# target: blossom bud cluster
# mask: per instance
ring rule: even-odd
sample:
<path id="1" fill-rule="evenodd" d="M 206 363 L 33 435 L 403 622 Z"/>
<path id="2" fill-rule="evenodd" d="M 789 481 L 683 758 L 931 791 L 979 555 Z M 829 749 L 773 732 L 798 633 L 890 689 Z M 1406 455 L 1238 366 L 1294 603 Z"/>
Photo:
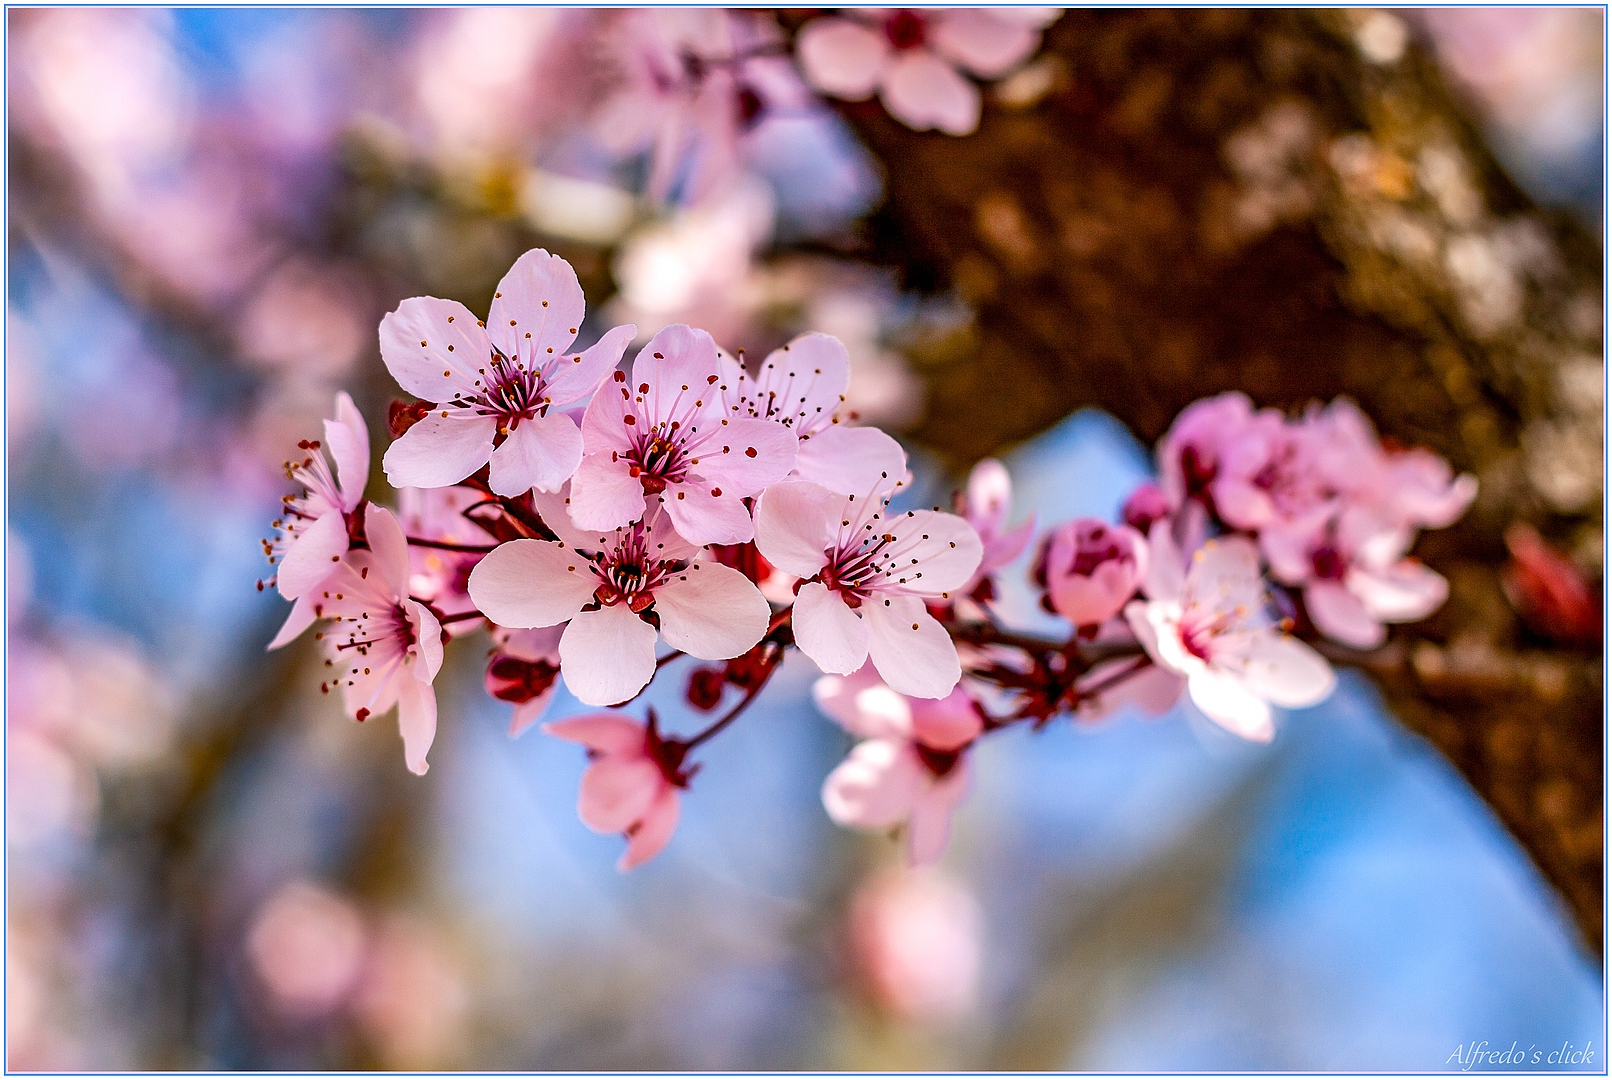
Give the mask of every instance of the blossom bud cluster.
<path id="1" fill-rule="evenodd" d="M 408 768 L 423 775 L 438 719 L 434 683 L 451 638 L 485 627 L 492 640 L 484 675 L 488 694 L 513 706 L 512 736 L 538 721 L 561 685 L 581 703 L 612 710 L 556 721 L 544 730 L 588 749 L 578 813 L 588 827 L 627 838 L 623 870 L 655 856 L 672 838 L 696 749 L 740 717 L 794 647 L 825 673 L 814 690 L 819 707 L 859 741 L 823 785 L 824 808 L 837 823 L 877 831 L 902 829 L 913 864 L 938 860 L 970 783 L 972 751 L 982 737 L 1025 720 L 1038 729 L 1061 715 L 1090 720 L 1130 701 L 1159 714 L 1183 697 L 1230 732 L 1259 741 L 1274 736 L 1272 707 L 1310 706 L 1331 691 L 1332 669 L 1300 636 L 1312 630 L 1362 648 L 1382 640 L 1382 623 L 1424 617 L 1444 598 L 1443 579 L 1406 555 L 1417 528 L 1449 524 L 1471 500 L 1474 485 L 1428 452 L 1384 450 L 1361 413 L 1344 400 L 1292 420 L 1232 394 L 1198 403 L 1183 413 L 1160 446 L 1160 481 L 1137 489 L 1114 524 L 1090 518 L 1055 524 L 1039 539 L 1029 571 L 1044 608 L 1068 621 L 1067 640 L 1033 639 L 1002 624 L 995 580 L 1032 545 L 1035 519 L 1010 526 L 1011 476 L 999 461 L 980 462 L 949 512 L 894 503 L 911 481 L 904 449 L 880 429 L 852 426 L 842 407 L 850 373 L 847 352 L 834 337 L 808 332 L 750 366 L 689 325 L 669 325 L 623 363 L 637 328 L 618 325 L 578 352 L 585 302 L 566 261 L 536 249 L 520 257 L 498 286 L 485 321 L 458 303 L 429 297 L 407 299 L 380 324 L 382 360 L 415 402 L 393 404 L 383 468 L 398 493 L 396 512 L 363 499 L 370 455 L 368 430 L 348 395 L 287 475 L 301 484 L 265 546 L 291 610 L 271 649 L 318 625 L 327 692 L 337 689 L 358 721 L 396 708 Z M 652 709 L 642 721 L 620 711 L 681 656 L 688 703 L 699 713 L 731 706 L 693 736 L 663 733 Z M 1293 596 L 1298 621 L 1273 606 L 1273 593 Z"/>

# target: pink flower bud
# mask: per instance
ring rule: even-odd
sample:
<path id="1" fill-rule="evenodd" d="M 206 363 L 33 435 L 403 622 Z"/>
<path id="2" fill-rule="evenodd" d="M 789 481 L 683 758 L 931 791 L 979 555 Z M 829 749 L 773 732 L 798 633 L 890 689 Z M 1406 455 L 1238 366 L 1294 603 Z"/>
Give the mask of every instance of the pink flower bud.
<path id="1" fill-rule="evenodd" d="M 1121 514 L 1123 522 L 1143 536 L 1147 535 L 1153 523 L 1167 517 L 1170 512 L 1170 506 L 1162 489 L 1155 482 L 1147 481 L 1137 487 L 1125 502 Z"/>
<path id="2" fill-rule="evenodd" d="M 1146 570 L 1147 548 L 1142 535 L 1128 525 L 1111 525 L 1095 519 L 1078 519 L 1053 528 L 1044 541 L 1035 569 L 1036 580 L 1047 590 L 1047 601 L 1052 609 L 1078 626 L 1097 625 L 1117 614 L 1134 593 Z"/>

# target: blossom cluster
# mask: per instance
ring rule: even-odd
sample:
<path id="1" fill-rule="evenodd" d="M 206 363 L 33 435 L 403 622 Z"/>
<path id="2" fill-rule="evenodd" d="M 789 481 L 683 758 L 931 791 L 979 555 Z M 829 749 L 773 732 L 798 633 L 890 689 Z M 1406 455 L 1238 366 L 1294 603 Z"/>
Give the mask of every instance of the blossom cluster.
<path id="1" fill-rule="evenodd" d="M 1159 478 L 1132 493 L 1117 522 L 1079 518 L 1043 532 L 1028 570 L 1045 607 L 1068 623 L 1063 639 L 1034 638 L 1003 624 L 995 580 L 1031 548 L 1037 522 L 1010 523 L 1011 477 L 1000 461 L 981 461 L 949 511 L 900 506 L 912 478 L 901 443 L 843 410 L 850 361 L 836 338 L 808 332 L 751 365 L 698 328 L 668 325 L 624 363 L 636 327 L 619 325 L 578 351 L 584 293 L 565 260 L 537 248 L 520 257 L 498 286 L 485 321 L 452 300 L 407 299 L 380 323 L 382 360 L 413 402 L 393 402 L 383 469 L 398 493 L 396 512 L 364 499 L 370 456 L 368 428 L 342 393 L 321 442 L 305 441 L 286 475 L 300 484 L 265 547 L 291 612 L 271 649 L 317 625 L 330 690 L 360 722 L 396 707 L 408 768 L 423 775 L 438 719 L 434 685 L 451 638 L 484 627 L 494 643 L 484 682 L 491 696 L 514 705 L 512 735 L 539 720 L 558 688 L 602 712 L 555 721 L 544 730 L 587 748 L 578 815 L 593 830 L 626 836 L 623 870 L 655 856 L 673 836 L 696 749 L 743 715 L 793 647 L 820 668 L 816 703 L 858 741 L 822 789 L 828 815 L 851 828 L 903 830 L 912 863 L 933 863 L 944 851 L 952 815 L 969 791 L 972 750 L 984 736 L 1024 722 L 1038 729 L 1060 717 L 1088 722 L 1129 703 L 1160 714 L 1184 697 L 1224 729 L 1253 741 L 1273 738 L 1275 709 L 1311 706 L 1331 692 L 1334 672 L 1306 637 L 1367 649 L 1383 641 L 1385 623 L 1424 618 L 1445 599 L 1445 581 L 1407 554 L 1418 529 L 1450 524 L 1472 500 L 1476 484 L 1427 451 L 1386 449 L 1358 409 L 1343 399 L 1293 419 L 1231 393 L 1190 406 L 1159 445 Z M 653 709 L 642 720 L 624 711 L 669 664 L 687 656 L 687 703 L 708 713 L 736 694 L 733 706 L 692 737 L 663 733 Z"/>

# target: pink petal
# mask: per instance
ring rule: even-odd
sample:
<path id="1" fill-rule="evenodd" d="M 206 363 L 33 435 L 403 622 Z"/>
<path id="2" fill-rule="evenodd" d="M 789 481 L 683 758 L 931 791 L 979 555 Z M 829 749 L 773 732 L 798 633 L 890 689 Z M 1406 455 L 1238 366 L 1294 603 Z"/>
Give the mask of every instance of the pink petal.
<path id="1" fill-rule="evenodd" d="M 520 538 L 498 546 L 475 566 L 469 577 L 468 591 L 477 608 L 498 625 L 517 628 L 552 626 L 573 618 L 592 597 L 599 583 L 584 559 L 578 553 L 554 542 Z"/>
<path id="2" fill-rule="evenodd" d="M 600 834 L 621 832 L 642 819 L 667 783 L 657 765 L 646 757 L 607 756 L 591 764 L 584 773 L 580 783 L 578 815 L 587 827 Z"/>
<path id="3" fill-rule="evenodd" d="M 823 672 L 831 674 L 849 674 L 861 667 L 868 657 L 868 628 L 865 622 L 844 603 L 843 599 L 820 583 L 812 582 L 802 586 L 796 597 L 792 619 L 796 644 Z"/>
<path id="4" fill-rule="evenodd" d="M 885 738 L 903 741 L 910 737 L 912 726 L 911 701 L 892 690 L 882 681 L 870 661 L 849 676 L 824 675 L 813 683 L 813 697 L 819 708 L 852 734 L 865 738 Z"/>
<path id="5" fill-rule="evenodd" d="M 615 705 L 631 699 L 650 681 L 655 671 L 656 631 L 621 603 L 578 614 L 570 622 L 560 642 L 562 676 L 570 692 L 585 704 L 600 706 Z"/>
<path id="6" fill-rule="evenodd" d="M 325 441 L 336 464 L 339 487 L 342 495 L 342 509 L 350 513 L 362 499 L 369 473 L 370 449 L 367 427 L 349 395 L 344 391 L 337 394 L 336 403 L 337 418 L 324 423 Z"/>
<path id="7" fill-rule="evenodd" d="M 944 853 L 949 835 L 952 816 L 957 806 L 966 798 L 971 783 L 970 764 L 966 758 L 958 762 L 946 776 L 938 779 L 916 798 L 907 823 L 907 852 L 909 865 L 915 868 L 934 865 Z"/>
<path id="8" fill-rule="evenodd" d="M 769 354 L 763 361 L 754 380 L 743 382 L 745 402 L 738 415 L 767 419 L 786 424 L 800 437 L 829 426 L 841 404 L 849 381 L 850 369 L 848 354 L 840 340 L 826 334 L 814 332 L 798 336 Z M 723 367 L 725 377 L 730 369 Z"/>
<path id="9" fill-rule="evenodd" d="M 530 367 L 542 367 L 549 347 L 562 354 L 573 342 L 584 315 L 584 296 L 573 268 L 563 259 L 540 248 L 528 251 L 518 258 L 499 283 L 489 310 L 487 333 L 492 343 L 507 356 Z"/>
<path id="10" fill-rule="evenodd" d="M 888 550 L 900 553 L 900 567 L 895 576 L 882 584 L 882 588 L 926 596 L 937 596 L 944 592 L 958 589 L 972 577 L 983 556 L 983 545 L 976 530 L 962 518 L 952 514 L 928 510 L 919 510 L 886 518 L 886 530 L 897 538 Z"/>
<path id="11" fill-rule="evenodd" d="M 1275 508 L 1269 496 L 1261 489 L 1239 477 L 1223 476 L 1213 483 L 1214 505 L 1224 520 L 1239 528 L 1260 529 L 1272 523 L 1277 517 Z"/>
<path id="12" fill-rule="evenodd" d="M 274 638 L 266 648 L 271 651 L 282 647 L 299 636 L 318 618 L 312 597 L 305 594 L 296 599 L 287 618 Z"/>
<path id="13" fill-rule="evenodd" d="M 1000 78 L 1034 53 L 1040 43 L 1040 32 L 1036 27 L 999 18 L 996 11 L 964 8 L 937 12 L 930 23 L 929 36 L 937 53 L 971 71 L 976 76 L 987 79 Z"/>
<path id="14" fill-rule="evenodd" d="M 534 487 L 556 492 L 576 471 L 582 460 L 583 443 L 581 433 L 574 421 L 563 412 L 552 412 L 547 415 L 521 421 L 498 448 L 492 451 L 488 484 L 495 493 L 509 497 L 521 496 Z"/>
<path id="15" fill-rule="evenodd" d="M 572 521 L 578 528 L 589 531 L 613 529 L 627 525 L 643 516 L 645 509 L 645 498 L 640 481 L 630 475 L 629 466 L 625 460 L 611 461 L 613 450 L 585 455 L 571 479 L 569 513 Z M 610 393 L 607 387 L 595 400 Z"/>
<path id="16" fill-rule="evenodd" d="M 1147 561 L 1147 569 L 1142 585 L 1144 593 L 1149 599 L 1157 601 L 1173 601 L 1181 597 L 1185 582 L 1185 573 L 1182 556 L 1171 535 L 1170 521 L 1166 519 L 1154 523 L 1149 532 L 1149 551 Z"/>
<path id="17" fill-rule="evenodd" d="M 826 552 L 838 530 L 845 499 L 816 484 L 804 482 L 784 482 L 768 488 L 756 501 L 755 534 L 757 546 L 763 556 L 776 567 L 801 577 L 808 577 L 817 573 L 827 562 Z"/>
<path id="18" fill-rule="evenodd" d="M 1265 587 L 1260 571 L 1258 552 L 1252 541 L 1242 536 L 1229 536 L 1207 541 L 1194 553 L 1182 595 L 1183 608 L 1199 605 L 1221 611 L 1243 608 L 1251 611 L 1259 609 L 1264 603 Z"/>
<path id="19" fill-rule="evenodd" d="M 532 498 L 535 508 L 544 522 L 558 537 L 560 541 L 573 548 L 584 551 L 593 552 L 615 543 L 614 530 L 587 529 L 579 528 L 572 519 L 570 512 L 570 485 L 563 485 L 559 492 L 532 491 Z"/>
<path id="20" fill-rule="evenodd" d="M 734 658 L 751 649 L 765 635 L 771 614 L 770 606 L 754 584 L 741 572 L 720 564 L 696 561 L 655 591 L 655 610 L 659 614 L 663 639 L 673 647 L 700 659 L 714 660 Z"/>
<path id="21" fill-rule="evenodd" d="M 322 515 L 296 538 L 287 550 L 277 570 L 277 587 L 283 597 L 293 600 L 315 589 L 333 572 L 349 545 L 347 528 L 343 514 L 338 510 L 332 510 Z"/>
<path id="22" fill-rule="evenodd" d="M 586 408 L 581 427 L 584 443 L 584 454 L 590 456 L 601 453 L 628 453 L 635 446 L 629 432 L 640 420 L 641 407 L 633 401 L 634 393 L 625 380 L 612 377 L 600 385 Z M 625 418 L 630 415 L 635 420 L 633 425 L 626 424 Z"/>
<path id="23" fill-rule="evenodd" d="M 969 135 L 977 128 L 981 109 L 981 100 L 977 88 L 947 63 L 925 49 L 915 49 L 896 58 L 884 72 L 881 81 L 881 100 L 892 116 L 914 130 L 923 131 L 933 128 L 955 136 Z"/>
<path id="24" fill-rule="evenodd" d="M 885 485 L 890 478 L 903 476 L 906 471 L 906 453 L 895 439 L 877 428 L 832 425 L 800 442 L 792 476 L 818 484 L 837 493 L 865 497 Z"/>
<path id="25" fill-rule="evenodd" d="M 1127 623 L 1146 653 L 1156 663 L 1172 669 L 1173 667 L 1161 652 L 1158 632 L 1151 617 L 1151 611 L 1159 602 L 1148 602 L 1137 600 L 1127 604 L 1123 611 Z"/>
<path id="26" fill-rule="evenodd" d="M 873 93 L 889 50 L 882 33 L 844 19 L 821 16 L 809 22 L 796 36 L 796 53 L 808 82 L 820 92 L 846 100 L 864 100 Z"/>
<path id="27" fill-rule="evenodd" d="M 556 406 L 563 407 L 597 390 L 618 366 L 626 348 L 636 336 L 636 327 L 632 323 L 612 328 L 592 346 L 579 354 L 562 356 L 545 367 L 546 393 Z"/>
<path id="28" fill-rule="evenodd" d="M 415 678 L 426 683 L 431 683 L 439 672 L 443 662 L 444 650 L 441 624 L 428 608 L 414 599 L 404 599 L 401 604 L 410 615 L 416 638 L 417 661 L 413 665 Z"/>
<path id="29" fill-rule="evenodd" d="M 430 683 L 411 678 L 405 678 L 399 681 L 398 698 L 398 722 L 404 746 L 406 766 L 417 775 L 424 775 L 428 769 L 426 757 L 433 742 L 437 724 L 437 704 L 434 690 Z"/>
<path id="30" fill-rule="evenodd" d="M 751 419 L 733 419 L 727 424 L 714 429 L 709 439 L 702 438 L 690 446 L 691 454 L 701 460 L 695 472 L 704 481 L 741 496 L 749 496 L 784 478 L 795 465 L 798 440 L 791 428 L 771 421 Z"/>
<path id="31" fill-rule="evenodd" d="M 383 465 L 389 482 L 395 487 L 437 488 L 457 484 L 487 463 L 492 453 L 497 421 L 494 417 L 472 415 L 466 410 L 450 410 L 447 417 L 436 411 L 419 421 L 389 447 L 383 458 Z"/>
<path id="32" fill-rule="evenodd" d="M 983 720 L 971 697 L 960 686 L 946 697 L 938 700 L 913 699 L 911 732 L 914 739 L 932 749 L 944 752 L 960 749 L 980 736 L 984 728 Z"/>
<path id="33" fill-rule="evenodd" d="M 1359 568 L 1352 570 L 1344 582 L 1347 588 L 1360 599 L 1372 616 L 1386 622 L 1409 622 L 1425 618 L 1444 603 L 1448 596 L 1448 583 L 1442 576 L 1415 559 L 1404 559 L 1382 570 L 1370 571 Z"/>
<path id="34" fill-rule="evenodd" d="M 826 779 L 822 791 L 822 802 L 831 819 L 843 826 L 871 830 L 889 829 L 908 815 L 925 782 L 927 771 L 908 744 L 892 740 L 873 739 L 860 742 Z"/>
<path id="35" fill-rule="evenodd" d="M 365 522 L 365 535 L 370 547 L 375 571 L 381 575 L 383 585 L 394 600 L 408 595 L 409 562 L 407 537 L 391 511 L 372 503 L 366 507 Z"/>
<path id="36" fill-rule="evenodd" d="M 379 333 L 382 358 L 392 376 L 409 394 L 434 403 L 452 398 L 452 391 L 473 388 L 478 368 L 489 362 L 491 346 L 486 332 L 469 310 L 457 302 L 431 297 L 408 298 L 382 320 Z"/>
<path id="37" fill-rule="evenodd" d="M 1036 532 L 1037 517 L 1033 514 L 1028 520 L 1006 533 L 984 540 L 984 548 L 978 573 L 991 572 L 1009 564 L 1021 554 Z"/>
<path id="38" fill-rule="evenodd" d="M 1308 527 L 1295 528 L 1286 523 L 1271 525 L 1261 530 L 1259 536 L 1259 546 L 1269 563 L 1272 577 L 1286 584 L 1294 585 L 1301 584 L 1313 574 L 1311 547 L 1317 539 L 1315 531 Z"/>
<path id="39" fill-rule="evenodd" d="M 627 848 L 618 862 L 617 870 L 626 872 L 649 860 L 663 850 L 675 831 L 680 816 L 680 793 L 676 788 L 667 784 L 631 834 Z"/>
<path id="40" fill-rule="evenodd" d="M 901 595 L 876 596 L 862 604 L 863 623 L 867 626 L 868 653 L 886 683 L 897 692 L 916 698 L 944 698 L 957 686 L 961 676 L 961 668 L 955 645 L 945 630 L 927 611 L 921 598 Z"/>
<path id="41" fill-rule="evenodd" d="M 1011 496 L 1011 477 L 1005 466 L 998 459 L 988 458 L 978 462 L 970 472 L 966 493 L 967 517 L 977 528 L 995 533 L 1007 515 Z"/>
<path id="42" fill-rule="evenodd" d="M 1316 627 L 1326 636 L 1354 648 L 1371 649 L 1382 644 L 1387 636 L 1382 622 L 1370 615 L 1361 600 L 1337 581 L 1313 581 L 1304 591 L 1305 607 Z"/>
<path id="43" fill-rule="evenodd" d="M 1238 679 L 1230 675 L 1205 669 L 1188 678 L 1188 692 L 1194 704 L 1210 719 L 1232 733 L 1251 741 L 1269 742 L 1275 734 L 1270 709 L 1266 702 L 1254 694 Z"/>
<path id="44" fill-rule="evenodd" d="M 724 411 L 719 388 L 706 380 L 719 373 L 718 348 L 709 333 L 683 324 L 671 324 L 657 333 L 635 358 L 630 382 L 635 404 L 649 417 L 664 418 L 687 415 L 695 401 L 705 402 L 694 415 L 707 412 L 715 425 Z"/>
<path id="45" fill-rule="evenodd" d="M 555 688 L 552 684 L 548 689 L 530 700 L 516 705 L 512 712 L 508 735 L 512 738 L 518 737 L 542 716 L 555 693 Z"/>
<path id="46" fill-rule="evenodd" d="M 609 755 L 641 756 L 645 753 L 646 727 L 618 713 L 599 713 L 556 721 L 543 725 L 543 731 L 551 736 L 580 744 L 592 750 Z"/>

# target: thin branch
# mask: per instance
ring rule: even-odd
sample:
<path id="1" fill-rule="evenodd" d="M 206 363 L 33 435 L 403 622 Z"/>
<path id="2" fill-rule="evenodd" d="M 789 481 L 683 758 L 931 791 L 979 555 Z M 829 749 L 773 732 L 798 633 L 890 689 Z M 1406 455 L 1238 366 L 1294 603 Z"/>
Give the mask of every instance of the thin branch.
<path id="1" fill-rule="evenodd" d="M 496 545 L 469 545 L 446 542 L 413 537 L 407 537 L 407 542 L 412 545 L 453 552 L 479 554 L 487 554 L 494 550 Z"/>
<path id="2" fill-rule="evenodd" d="M 685 743 L 685 754 L 713 737 L 729 725 L 748 707 L 770 680 L 772 676 L 781 666 L 783 648 L 778 648 L 774 653 L 763 676 L 729 712 Z"/>

